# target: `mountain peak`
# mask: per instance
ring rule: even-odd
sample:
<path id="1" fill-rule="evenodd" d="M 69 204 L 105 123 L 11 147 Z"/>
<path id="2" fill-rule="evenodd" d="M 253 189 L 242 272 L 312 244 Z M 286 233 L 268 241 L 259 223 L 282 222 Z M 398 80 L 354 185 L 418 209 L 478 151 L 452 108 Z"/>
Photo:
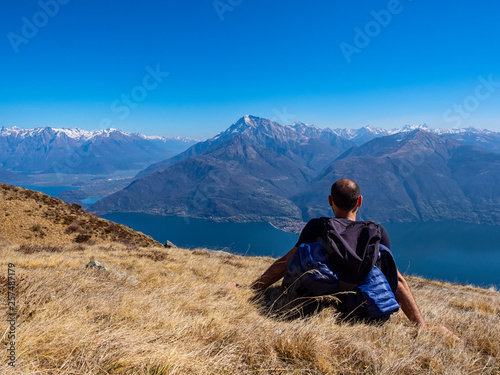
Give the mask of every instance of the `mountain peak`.
<path id="1" fill-rule="evenodd" d="M 260 118 L 250 115 L 246 115 L 242 118 L 245 124 L 251 126 L 256 126 L 256 123 Z"/>
<path id="2" fill-rule="evenodd" d="M 218 134 L 215 138 L 218 138 L 223 135 L 236 134 L 241 134 L 251 129 L 269 129 L 284 128 L 279 124 L 267 119 L 255 116 L 250 115 L 246 115 L 241 118 L 224 131 Z"/>
<path id="3" fill-rule="evenodd" d="M 361 129 L 365 129 L 365 130 L 377 133 L 383 130 L 382 128 L 374 127 L 370 125 L 366 125 L 361 128 Z"/>
<path id="4" fill-rule="evenodd" d="M 292 124 L 287 126 L 301 133 L 305 133 L 307 130 L 312 131 L 310 130 L 317 131 L 322 131 L 322 129 L 317 126 L 313 124 L 312 125 L 297 121 Z M 329 131 L 330 129 L 327 128 L 323 130 L 325 130 Z"/>
<path id="5" fill-rule="evenodd" d="M 399 133 L 400 132 L 411 132 L 415 130 L 418 130 L 422 129 L 428 131 L 428 132 L 431 131 L 427 124 L 423 123 L 425 124 L 411 125 L 406 125 L 401 128 L 397 129 L 393 129 L 391 132 Z"/>
<path id="6" fill-rule="evenodd" d="M 263 118 L 251 115 L 246 115 L 238 119 L 235 123 L 234 122 L 230 128 L 234 127 L 238 128 L 245 127 L 258 127 L 261 122 L 264 121 L 270 121 Z"/>

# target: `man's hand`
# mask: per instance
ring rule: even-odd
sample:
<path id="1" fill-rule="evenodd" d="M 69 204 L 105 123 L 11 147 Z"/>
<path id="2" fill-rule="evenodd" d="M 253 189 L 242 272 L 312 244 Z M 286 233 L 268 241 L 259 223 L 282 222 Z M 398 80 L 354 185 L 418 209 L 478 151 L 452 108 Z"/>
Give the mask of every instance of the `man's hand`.
<path id="1" fill-rule="evenodd" d="M 268 287 L 283 277 L 287 270 L 287 265 L 289 261 L 297 249 L 296 245 L 285 255 L 277 260 L 256 280 L 250 285 L 251 288 L 258 291 L 264 289 Z"/>

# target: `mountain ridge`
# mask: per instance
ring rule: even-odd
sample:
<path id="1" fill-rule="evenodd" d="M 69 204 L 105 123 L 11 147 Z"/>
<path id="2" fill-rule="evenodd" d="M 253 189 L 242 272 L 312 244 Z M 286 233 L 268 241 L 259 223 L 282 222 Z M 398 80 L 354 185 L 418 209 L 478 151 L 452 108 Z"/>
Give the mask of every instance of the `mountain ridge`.
<path id="1" fill-rule="evenodd" d="M 364 203 L 360 211 L 360 218 L 383 222 L 406 221 L 460 221 L 464 222 L 496 224 L 500 223 L 500 155 L 474 146 L 466 145 L 454 140 L 419 129 L 408 133 L 402 133 L 375 139 L 357 148 L 353 148 L 342 155 L 313 180 L 310 185 L 292 199 L 301 209 L 305 221 L 313 217 L 327 215 L 329 211 L 317 191 L 326 196 L 333 181 L 348 176 L 358 182 L 365 197 Z"/>
<path id="2" fill-rule="evenodd" d="M 194 141 L 199 142 L 199 140 L 179 136 L 169 137 L 154 135 L 148 135 L 138 132 L 127 132 L 114 128 L 110 128 L 93 131 L 84 130 L 76 127 L 70 128 L 63 128 L 47 126 L 43 127 L 27 128 L 21 128 L 16 126 L 10 127 L 2 126 L 0 129 L 0 136 L 14 136 L 22 138 L 32 136 L 35 134 L 39 134 L 45 131 L 51 131 L 57 134 L 64 134 L 70 138 L 77 140 L 89 140 L 95 137 L 104 135 L 108 136 L 112 133 L 120 133 L 127 136 L 137 136 L 144 139 L 153 139 L 165 141 L 176 140 L 187 142 L 191 142 Z"/>
<path id="3" fill-rule="evenodd" d="M 246 115 L 212 138 L 195 144 L 175 156 L 150 165 L 141 171 L 128 186 L 96 203 L 91 210 L 98 213 L 131 211 L 173 215 L 184 215 L 215 220 L 284 222 L 291 223 L 309 219 L 314 214 L 330 212 L 322 203 L 315 206 L 315 194 L 328 196 L 328 186 L 321 186 L 323 190 L 309 186 L 324 178 L 330 180 L 337 177 L 354 176 L 361 181 L 369 177 L 374 182 L 385 176 L 387 181 L 380 184 L 397 196 L 400 211 L 380 216 L 372 207 L 369 199 L 365 204 L 366 216 L 384 221 L 397 217 L 399 221 L 418 220 L 461 220 L 490 223 L 496 219 L 497 191 L 488 187 L 497 184 L 493 172 L 497 170 L 498 154 L 475 146 L 485 141 L 494 149 L 498 133 L 482 129 L 431 129 L 426 125 L 405 126 L 391 131 L 368 126 L 358 129 L 325 129 L 299 122 L 284 126 L 267 119 Z M 75 138 L 89 136 L 74 129 L 57 133 L 66 143 L 60 144 L 53 140 L 57 129 L 37 128 L 36 133 L 45 142 L 42 150 L 33 147 L 35 153 L 61 149 L 76 142 Z M 110 168 L 124 163 L 123 159 L 114 146 L 128 142 L 128 134 L 109 128 L 104 137 L 112 142 L 99 154 L 92 152 L 88 154 L 106 159 Z M 446 185 L 457 199 L 438 194 L 441 200 L 436 200 L 436 193 L 429 188 L 422 188 L 423 182 L 443 192 Z M 87 167 L 99 166 L 99 158 L 89 159 L 79 163 Z M 453 208 L 441 213 L 434 205 L 462 207 L 462 213 Z M 488 219 L 487 202 L 493 205 L 493 215 Z M 6 178 L 18 178 L 4 167 Z M 474 198 L 473 191 L 486 197 L 481 200 Z M 390 200 L 386 193 L 380 192 L 388 205 Z M 488 186 L 478 187 L 477 181 L 483 181 Z M 368 185 L 370 191 L 378 191 L 376 186 Z M 332 172 L 332 165 L 344 175 Z M 464 139 L 472 145 L 464 148 Z M 0 133 L 7 133 L 5 126 Z M 479 168 L 482 174 L 474 172 Z"/>
<path id="4" fill-rule="evenodd" d="M 254 116 L 246 115 L 234 123 L 224 131 L 209 139 L 194 145 L 184 152 L 171 158 L 152 165 L 139 173 L 135 177 L 140 178 L 152 173 L 166 168 L 178 162 L 194 156 L 200 155 L 209 149 L 228 139 L 237 135 L 241 135 L 258 144 L 262 147 L 265 147 L 268 140 L 272 139 L 284 148 L 299 144 L 305 147 L 309 143 L 311 139 L 316 139 L 320 142 L 327 143 L 332 147 L 332 152 L 335 149 L 344 150 L 353 146 L 355 144 L 344 139 L 329 130 L 323 130 L 319 128 L 303 124 L 309 132 L 307 135 L 298 131 L 292 126 L 284 126 L 272 121 Z M 311 165 L 312 168 L 318 168 L 314 165 Z M 314 133 L 309 130 L 314 128 Z"/>
<path id="5" fill-rule="evenodd" d="M 146 136 L 139 133 L 128 133 L 113 129 L 94 131 L 87 131 L 76 128 L 66 129 L 46 127 L 42 128 L 27 129 L 2 127 L 0 131 L 0 167 L 15 172 L 35 174 L 46 173 L 107 174 L 124 170 L 141 170 L 150 164 L 181 152 L 195 141 L 187 139 L 172 139 L 154 136 Z"/>
<path id="6" fill-rule="evenodd" d="M 484 187 L 478 187 L 476 181 L 492 180 L 492 186 L 496 186 L 495 173 L 488 173 L 488 168 L 495 172 L 499 166 L 500 155 L 474 146 L 468 146 L 454 139 L 427 131 L 426 126 L 406 127 L 404 132 L 374 138 L 360 146 L 353 143 L 343 143 L 344 147 L 329 149 L 324 160 L 316 160 L 324 145 L 332 146 L 340 137 L 332 131 L 300 123 L 289 126 L 283 126 L 268 120 L 246 115 L 215 137 L 194 146 L 170 160 L 170 165 L 134 181 L 129 187 L 96 203 L 91 209 L 96 213 L 119 212 L 147 212 L 172 215 L 182 215 L 219 220 L 286 222 L 302 222 L 316 216 L 328 215 L 330 211 L 326 203 L 331 183 L 339 178 L 350 177 L 360 181 L 367 199 L 364 204 L 361 217 L 378 221 L 433 221 L 446 220 L 493 223 L 500 222 L 500 203 L 496 197 L 500 192 Z M 488 195 L 487 202 L 480 202 L 471 195 L 470 191 L 482 191 Z M 474 160 L 482 166 L 483 177 L 475 172 L 474 162 L 468 162 L 467 158 Z M 377 194 L 383 198 L 383 214 L 376 208 Z M 490 216 L 486 213 L 487 203 L 492 204 L 493 210 Z M 391 193 L 395 198 L 397 203 L 391 207 Z M 443 193 L 447 188 L 451 193 L 450 197 Z M 311 156 L 315 164 L 316 168 L 311 167 Z"/>

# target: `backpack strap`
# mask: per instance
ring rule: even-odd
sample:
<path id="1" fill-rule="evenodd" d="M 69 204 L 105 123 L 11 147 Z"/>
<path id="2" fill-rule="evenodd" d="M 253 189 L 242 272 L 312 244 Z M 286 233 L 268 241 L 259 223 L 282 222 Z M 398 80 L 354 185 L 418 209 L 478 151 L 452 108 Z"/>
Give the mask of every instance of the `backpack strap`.
<path id="1" fill-rule="evenodd" d="M 394 257 L 390 249 L 384 245 L 380 244 L 380 248 L 379 259 L 376 265 L 384 274 L 388 282 L 393 293 L 396 294 L 398 285 L 398 269 L 396 265 Z"/>

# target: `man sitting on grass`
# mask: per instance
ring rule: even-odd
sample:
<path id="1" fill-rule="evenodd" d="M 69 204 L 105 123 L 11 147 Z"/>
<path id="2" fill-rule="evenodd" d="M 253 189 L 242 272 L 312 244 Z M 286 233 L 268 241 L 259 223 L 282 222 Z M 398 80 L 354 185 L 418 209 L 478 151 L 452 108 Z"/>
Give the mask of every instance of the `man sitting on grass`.
<path id="1" fill-rule="evenodd" d="M 301 244 L 309 244 L 317 242 L 327 243 L 325 236 L 334 237 L 330 241 L 334 250 L 340 248 L 342 253 L 342 248 L 356 248 L 357 244 L 364 241 L 363 245 L 376 243 L 377 252 L 378 256 L 378 246 L 390 249 L 391 245 L 389 237 L 386 231 L 381 225 L 370 222 L 356 221 L 356 215 L 362 203 L 363 198 L 360 194 L 359 186 L 353 181 L 349 179 L 342 179 L 337 181 L 332 185 L 331 194 L 328 198 L 336 219 L 320 218 L 310 220 L 303 229 L 296 245 L 285 255 L 276 261 L 255 281 L 251 285 L 251 289 L 262 290 L 268 287 L 283 277 L 290 271 L 289 263 Z M 406 281 L 394 265 L 394 277 L 394 281 L 395 298 L 405 314 L 410 321 L 424 328 L 429 328 L 419 310 L 414 298 Z M 352 233 L 361 233 L 355 229 L 361 226 L 370 229 L 369 238 L 353 238 Z M 433 327 L 434 330 L 451 333 L 446 327 Z M 354 232 L 347 233 L 344 237 L 344 228 L 354 228 Z M 334 232 L 339 228 L 343 233 L 339 234 Z M 363 230 L 363 236 L 367 237 L 367 231 Z M 343 270 L 337 270 L 340 275 Z M 352 284 L 353 289 L 357 286 Z M 352 254 L 348 254 L 352 259 Z"/>

